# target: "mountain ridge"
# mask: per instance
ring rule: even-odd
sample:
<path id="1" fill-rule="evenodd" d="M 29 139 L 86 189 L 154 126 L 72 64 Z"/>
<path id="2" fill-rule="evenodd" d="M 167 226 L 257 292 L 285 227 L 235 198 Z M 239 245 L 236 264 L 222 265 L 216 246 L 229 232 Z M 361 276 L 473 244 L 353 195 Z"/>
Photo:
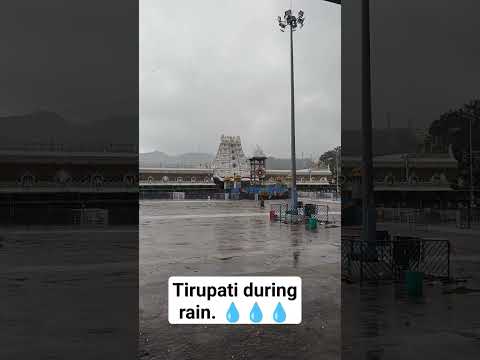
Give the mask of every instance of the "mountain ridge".
<path id="1" fill-rule="evenodd" d="M 164 152 L 157 150 L 151 152 L 141 153 L 139 155 L 140 167 L 185 167 L 187 168 L 191 167 L 195 168 L 206 167 L 211 167 L 211 162 L 215 159 L 215 155 L 210 153 L 195 152 L 191 152 L 175 155 L 170 155 Z M 267 157 L 266 164 L 267 168 L 271 169 L 284 170 L 290 169 L 291 162 L 290 159 L 271 157 Z M 297 168 L 306 168 L 311 167 L 312 163 L 310 159 L 297 159 Z"/>

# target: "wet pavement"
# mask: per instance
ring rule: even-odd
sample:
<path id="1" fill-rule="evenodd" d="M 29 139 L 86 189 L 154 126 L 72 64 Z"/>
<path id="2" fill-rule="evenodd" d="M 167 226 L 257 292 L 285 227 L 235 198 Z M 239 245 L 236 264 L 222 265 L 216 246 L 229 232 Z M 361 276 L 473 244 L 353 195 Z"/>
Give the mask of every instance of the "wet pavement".
<path id="1" fill-rule="evenodd" d="M 268 215 L 269 203 L 263 210 L 253 201 L 142 201 L 140 207 L 140 328 L 139 351 L 142 359 L 340 359 L 340 227 L 322 229 L 310 233 L 303 225 L 289 225 L 270 222 Z M 197 325 L 169 325 L 167 318 L 167 278 L 173 275 L 262 275 L 301 276 L 303 283 L 303 320 L 301 325 L 234 325 Z M 333 212 L 338 211 L 338 205 L 330 204 Z"/>
<path id="2" fill-rule="evenodd" d="M 473 230 L 455 228 L 450 226 L 415 229 L 405 224 L 382 223 L 377 225 L 378 229 L 389 230 L 392 234 L 411 235 L 427 238 L 450 240 L 451 249 L 450 266 L 452 279 L 448 281 L 429 279 L 424 281 L 423 296 L 419 297 L 408 296 L 405 282 L 396 283 L 388 282 L 342 283 L 342 359 L 372 360 L 377 359 L 446 359 L 477 359 L 480 352 L 480 316 L 478 312 L 478 305 L 480 301 L 480 263 L 478 235 Z"/>
<path id="3" fill-rule="evenodd" d="M 138 309 L 138 231 L 137 227 L 81 227 L 77 226 L 65 227 L 16 226 L 12 227 L 0 227 L 0 309 L 1 337 L 0 343 L 2 359 L 133 359 L 137 355 Z"/>
<path id="4" fill-rule="evenodd" d="M 455 359 L 477 359 L 480 351 L 480 323 L 477 317 L 479 293 L 450 292 L 446 289 L 455 289 L 459 285 L 427 282 L 424 286 L 424 296 L 417 298 L 408 297 L 404 284 L 387 284 L 381 285 L 365 284 L 361 286 L 357 284 L 342 285 L 342 342 L 343 350 L 342 359 L 376 360 L 383 359 L 395 360 L 406 359 L 436 359 L 440 360 Z"/>

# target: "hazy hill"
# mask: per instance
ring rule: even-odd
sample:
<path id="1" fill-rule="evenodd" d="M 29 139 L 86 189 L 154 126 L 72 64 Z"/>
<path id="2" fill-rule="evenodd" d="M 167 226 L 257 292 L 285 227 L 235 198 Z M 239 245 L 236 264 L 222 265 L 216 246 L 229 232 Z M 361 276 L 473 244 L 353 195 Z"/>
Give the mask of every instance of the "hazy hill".
<path id="1" fill-rule="evenodd" d="M 163 152 L 157 151 L 146 153 L 140 154 L 140 166 L 144 167 L 201 167 L 209 166 L 215 157 L 213 154 L 203 153 L 187 153 L 179 155 L 169 155 Z M 290 159 L 286 159 L 270 157 L 267 160 L 267 168 L 272 169 L 282 169 L 286 170 L 290 169 Z M 309 159 L 305 160 L 297 159 L 297 167 L 298 169 L 310 167 L 311 163 Z"/>
<path id="2" fill-rule="evenodd" d="M 284 170 L 289 170 L 291 167 L 291 160 L 289 159 L 279 158 L 269 157 L 266 161 L 266 165 L 267 169 Z M 312 163 L 310 159 L 297 159 L 296 161 L 296 165 L 297 169 L 302 169 L 311 167 Z"/>
<path id="3" fill-rule="evenodd" d="M 72 148 L 84 151 L 94 151 L 111 148 L 113 146 L 131 151 L 137 151 L 138 133 L 137 120 L 129 117 L 112 117 L 84 123 L 73 122 L 69 121 L 57 113 L 49 111 L 38 111 L 33 113 L 0 117 L 0 148 L 7 148 L 26 149 L 68 149 Z"/>

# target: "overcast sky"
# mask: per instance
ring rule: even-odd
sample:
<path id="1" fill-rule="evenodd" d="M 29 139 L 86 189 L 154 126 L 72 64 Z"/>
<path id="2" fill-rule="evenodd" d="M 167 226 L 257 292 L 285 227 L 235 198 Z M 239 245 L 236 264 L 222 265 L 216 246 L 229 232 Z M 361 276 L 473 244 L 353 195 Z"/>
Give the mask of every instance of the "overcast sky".
<path id="1" fill-rule="evenodd" d="M 244 149 L 249 155 L 258 143 L 269 156 L 288 157 L 290 149 L 290 110 L 289 35 L 279 31 L 276 18 L 290 7 L 290 0 L 177 0 L 173 1 L 141 0 L 140 5 L 140 148 L 142 152 L 157 150 L 173 154 L 196 151 L 216 153 L 221 134 L 241 136 Z M 341 95 L 341 11 L 339 6 L 318 0 L 293 0 L 293 10 L 303 9 L 306 17 L 304 29 L 294 33 L 297 155 L 307 157 L 316 156 L 340 143 L 341 119 L 340 99 Z"/>
<path id="2" fill-rule="evenodd" d="M 2 0 L 0 15 L 0 46 L 3 50 L 0 59 L 0 116 L 18 115 L 43 110 L 53 111 L 70 121 L 83 122 L 98 121 L 111 116 L 131 116 L 130 127 L 136 128 L 136 115 L 138 107 L 138 28 L 137 5 L 135 1 L 124 2 L 120 3 L 116 0 L 87 0 L 66 2 L 62 0 L 31 1 L 23 0 Z M 111 142 L 117 142 L 116 133 L 111 133 Z M 131 143 L 137 143 L 137 135 L 133 132 Z M 60 130 L 56 128 L 48 129 L 53 134 Z"/>
<path id="3" fill-rule="evenodd" d="M 443 113 L 451 109 L 457 108 L 480 95 L 480 72 L 478 68 L 480 61 L 480 48 L 478 38 L 480 31 L 480 22 L 478 18 L 480 4 L 479 0 L 375 0 L 371 0 L 371 10 L 372 111 L 374 126 L 380 128 L 387 126 L 387 114 L 389 113 L 392 127 L 406 128 L 409 122 L 416 128 L 426 128 Z M 360 46 L 361 42 L 360 11 L 361 2 L 357 0 L 342 0 L 342 64 L 343 99 L 342 125 L 344 129 L 360 127 L 361 100 L 361 85 Z"/>

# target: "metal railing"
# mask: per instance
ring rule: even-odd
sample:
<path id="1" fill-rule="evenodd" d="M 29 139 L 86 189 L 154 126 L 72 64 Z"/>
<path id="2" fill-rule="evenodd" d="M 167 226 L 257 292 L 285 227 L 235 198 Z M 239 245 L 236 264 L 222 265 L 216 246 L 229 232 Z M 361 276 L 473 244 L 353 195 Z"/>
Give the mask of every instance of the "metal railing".
<path id="1" fill-rule="evenodd" d="M 367 241 L 344 239 L 342 243 L 342 277 L 352 281 L 391 280 L 400 280 L 406 271 L 416 271 L 423 272 L 426 277 L 450 279 L 450 244 L 448 240 L 435 240 L 404 237 L 398 240 Z"/>
<path id="2" fill-rule="evenodd" d="M 279 204 L 271 204 L 271 208 L 270 212 L 272 221 L 273 220 L 281 222 L 293 224 L 304 223 L 311 217 L 315 218 L 318 222 L 323 223 L 329 223 L 329 205 L 311 204 L 306 204 L 303 206 L 296 209 L 289 208 L 289 204 L 285 203 Z"/>
<path id="3" fill-rule="evenodd" d="M 138 144 L 73 144 L 51 143 L 29 143 L 20 145 L 9 144 L 0 146 L 0 151 L 25 152 L 57 152 L 61 153 L 68 152 L 82 152 L 115 153 L 127 153 L 138 154 Z"/>
<path id="4" fill-rule="evenodd" d="M 463 228 L 467 228 L 472 225 L 476 225 L 480 224 L 480 209 L 478 208 L 473 208 L 469 209 L 465 208 L 457 211 L 457 217 L 456 221 L 457 227 Z"/>
<path id="5" fill-rule="evenodd" d="M 218 193 L 196 192 L 176 192 L 154 191 L 155 190 L 150 191 L 142 190 L 140 193 L 140 199 L 146 199 L 169 200 L 225 200 L 225 193 Z"/>
<path id="6" fill-rule="evenodd" d="M 326 200 L 339 201 L 340 199 L 340 195 L 335 192 L 305 192 L 299 191 L 298 194 L 299 198 L 302 198 L 316 200 Z"/>
<path id="7" fill-rule="evenodd" d="M 470 224 L 480 224 L 480 209 L 476 208 L 469 209 L 465 208 L 461 209 L 431 209 L 427 208 L 423 209 L 405 208 L 377 208 L 377 222 L 391 222 L 395 223 L 408 224 L 413 228 L 423 227 L 428 231 L 428 225 L 437 225 L 454 224 L 458 227 L 463 228 L 468 226 L 468 218 L 470 215 Z"/>
<path id="8" fill-rule="evenodd" d="M 108 210 L 104 209 L 88 208 L 83 209 L 72 209 L 72 223 L 75 225 L 108 225 L 109 222 L 108 217 Z"/>

